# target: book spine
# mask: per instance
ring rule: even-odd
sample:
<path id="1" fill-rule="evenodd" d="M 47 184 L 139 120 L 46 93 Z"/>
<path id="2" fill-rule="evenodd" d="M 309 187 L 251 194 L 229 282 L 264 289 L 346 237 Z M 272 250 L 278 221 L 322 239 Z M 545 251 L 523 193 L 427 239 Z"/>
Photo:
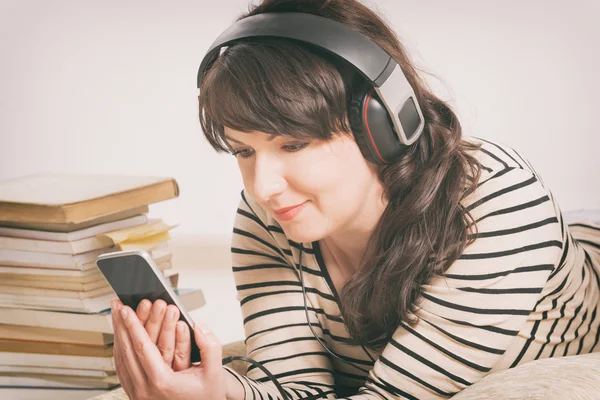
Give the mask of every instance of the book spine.
<path id="1" fill-rule="evenodd" d="M 115 369 L 113 357 L 99 357 L 77 356 L 71 356 L 53 355 L 34 353 L 22 353 L 0 352 L 0 365 L 31 366 L 38 366 L 42 365 L 49 368 L 77 368 L 91 370 L 115 371 Z"/>
<path id="2" fill-rule="evenodd" d="M 110 313 L 89 314 L 81 313 L 68 313 L 28 309 L 6 308 L 0 308 L 0 314 L 2 314 L 2 323 L 12 325 L 21 325 L 33 327 L 39 327 L 55 329 L 69 329 L 79 331 L 91 331 L 100 333 L 113 334 L 112 323 Z"/>
<path id="3" fill-rule="evenodd" d="M 64 208 L 60 206 L 53 206 L 37 204 L 22 203 L 0 202 L 0 222 L 14 223 L 31 222 L 43 221 L 47 223 L 66 223 L 66 219 L 67 215 Z"/>

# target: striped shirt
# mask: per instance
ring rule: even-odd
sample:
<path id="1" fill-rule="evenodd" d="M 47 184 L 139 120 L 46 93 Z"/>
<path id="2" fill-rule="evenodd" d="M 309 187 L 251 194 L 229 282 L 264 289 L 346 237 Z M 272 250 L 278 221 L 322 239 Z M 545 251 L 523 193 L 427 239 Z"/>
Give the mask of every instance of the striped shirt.
<path id="1" fill-rule="evenodd" d="M 528 161 L 507 146 L 471 137 L 483 147 L 474 153 L 483 168 L 477 189 L 462 201 L 478 224 L 476 239 L 442 276 L 436 276 L 424 285 L 416 314 L 419 322 L 412 325 L 401 323 L 388 344 L 379 350 L 348 344 L 348 333 L 341 315 L 339 297 L 326 268 L 317 242 L 303 244 L 302 271 L 307 294 L 308 312 L 312 327 L 331 351 L 352 365 L 331 357 L 316 340 L 307 323 L 298 268 L 300 244 L 289 240 L 277 222 L 244 192 L 237 213 L 232 241 L 233 270 L 243 317 L 248 356 L 262 363 L 280 382 L 291 398 L 299 398 L 321 393 L 330 398 L 349 396 L 362 399 L 400 398 L 405 399 L 446 399 L 491 373 L 537 359 L 599 351 L 600 299 L 600 226 L 565 223 L 552 195 Z M 280 393 L 260 369 L 250 366 L 245 377 L 227 368 L 243 384 L 247 400 L 281 398 Z"/>

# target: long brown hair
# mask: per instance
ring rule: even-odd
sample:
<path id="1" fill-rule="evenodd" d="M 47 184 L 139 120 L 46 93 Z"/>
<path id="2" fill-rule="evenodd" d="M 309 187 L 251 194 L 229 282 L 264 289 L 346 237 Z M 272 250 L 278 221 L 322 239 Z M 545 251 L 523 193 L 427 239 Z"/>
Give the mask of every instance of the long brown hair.
<path id="1" fill-rule="evenodd" d="M 475 228 L 473 220 L 460 201 L 474 189 L 479 179 L 480 165 L 470 153 L 478 147 L 462 139 L 461 125 L 452 109 L 432 93 L 418 74 L 406 51 L 394 33 L 382 18 L 357 0 L 265 0 L 238 19 L 269 12 L 304 12 L 318 15 L 338 21 L 368 37 L 394 58 L 399 64 L 414 90 L 426 122 L 423 134 L 395 163 L 381 167 L 380 174 L 388 204 L 369 240 L 359 271 L 348 280 L 340 293 L 343 317 L 353 342 L 378 347 L 389 340 L 401 321 L 415 323 L 414 313 L 422 285 L 434 275 L 443 273 L 462 253 L 469 242 L 470 229 Z M 346 108 L 350 88 L 357 76 L 350 69 L 315 50 L 289 40 L 273 38 L 236 44 L 226 49 L 207 73 L 202 85 L 199 98 L 200 120 L 205 136 L 217 151 L 229 151 L 224 138 L 224 125 L 243 132 L 258 131 L 279 135 L 327 140 L 336 132 L 351 135 Z"/>

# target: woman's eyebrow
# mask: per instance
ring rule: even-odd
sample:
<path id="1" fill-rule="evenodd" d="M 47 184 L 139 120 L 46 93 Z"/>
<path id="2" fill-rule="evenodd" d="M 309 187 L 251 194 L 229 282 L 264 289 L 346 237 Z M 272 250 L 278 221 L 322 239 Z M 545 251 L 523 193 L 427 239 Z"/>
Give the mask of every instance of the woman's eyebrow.
<path id="1" fill-rule="evenodd" d="M 226 135 L 225 134 L 225 138 L 230 141 L 242 144 L 244 144 L 244 143 L 236 139 L 230 137 Z"/>
<path id="2" fill-rule="evenodd" d="M 230 141 L 245 145 L 245 143 L 239 140 L 232 138 L 227 135 L 224 135 L 225 139 L 229 140 Z M 275 139 L 279 135 L 271 134 L 270 133 L 268 140 L 269 141 L 271 141 Z"/>

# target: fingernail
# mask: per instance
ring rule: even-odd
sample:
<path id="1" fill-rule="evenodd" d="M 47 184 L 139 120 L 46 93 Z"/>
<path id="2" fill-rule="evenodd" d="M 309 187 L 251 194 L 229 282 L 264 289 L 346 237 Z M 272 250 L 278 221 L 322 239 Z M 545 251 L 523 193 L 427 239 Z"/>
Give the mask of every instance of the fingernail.
<path id="1" fill-rule="evenodd" d="M 200 323 L 196 323 L 196 325 L 201 331 L 205 335 L 210 333 L 210 331 L 208 327 L 203 323 L 199 322 Z"/>
<path id="2" fill-rule="evenodd" d="M 165 307 L 162 303 L 156 302 L 154 305 L 153 310 L 154 308 L 154 314 L 157 316 L 164 315 L 164 313 L 166 310 L 166 305 Z"/>
<path id="3" fill-rule="evenodd" d="M 124 319 L 126 319 L 128 314 L 126 308 L 122 307 L 124 308 L 121 308 L 120 313 L 121 313 L 121 317 Z"/>
<path id="4" fill-rule="evenodd" d="M 171 321 L 174 320 L 176 312 L 177 311 L 173 308 L 168 308 L 167 315 L 167 319 Z"/>

